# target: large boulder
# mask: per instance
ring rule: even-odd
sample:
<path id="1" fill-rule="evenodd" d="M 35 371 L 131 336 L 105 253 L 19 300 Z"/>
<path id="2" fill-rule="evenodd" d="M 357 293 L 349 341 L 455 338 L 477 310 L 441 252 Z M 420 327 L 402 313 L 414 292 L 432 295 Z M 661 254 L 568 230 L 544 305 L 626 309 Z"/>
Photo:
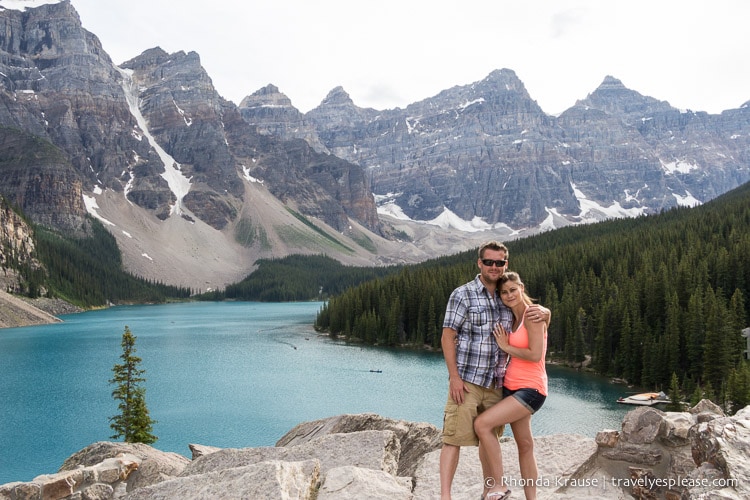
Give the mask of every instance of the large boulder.
<path id="1" fill-rule="evenodd" d="M 425 423 L 418 423 L 392 419 L 369 413 L 363 414 L 346 414 L 299 424 L 277 441 L 276 446 L 292 446 L 301 444 L 327 434 L 357 432 L 363 429 L 382 430 L 388 430 L 394 432 L 401 445 L 398 474 L 403 476 L 412 475 L 419 465 L 425 454 L 442 446 L 441 431 L 431 424 Z"/>
<path id="2" fill-rule="evenodd" d="M 607 430 L 599 432 L 596 439 L 598 449 L 594 457 L 572 475 L 575 485 L 585 481 L 599 480 L 605 484 L 613 495 L 624 494 L 638 498 L 665 498 L 669 499 L 692 498 L 750 498 L 750 490 L 747 485 L 750 476 L 750 406 L 731 417 L 726 417 L 719 407 L 705 399 L 688 411 L 678 413 L 666 412 L 650 407 L 640 407 L 630 412 L 624 417 L 621 431 Z M 582 492 L 570 485 L 556 491 L 556 494 L 573 494 Z"/>
<path id="3" fill-rule="evenodd" d="M 312 440 L 295 446 L 283 447 L 266 447 L 239 449 L 223 449 L 200 457 L 189 464 L 182 472 L 182 477 L 269 461 L 299 461 L 315 457 L 320 463 L 322 473 L 332 468 L 347 465 L 384 471 L 390 474 L 396 474 L 400 452 L 400 443 L 394 433 L 390 431 L 364 430 L 360 432 L 324 435 Z"/>
<path id="4" fill-rule="evenodd" d="M 192 443 L 193 460 L 141 444 L 95 443 L 67 459 L 58 473 L 40 476 L 31 481 L 0 485 L 0 500 L 92 500 L 129 499 L 282 498 L 336 500 L 360 498 L 429 500 L 440 496 L 440 432 L 432 426 L 395 420 L 370 414 L 346 415 L 300 424 L 279 440 L 279 446 L 241 449 L 224 449 Z M 624 417 L 621 430 L 602 430 L 595 439 L 573 435 L 535 436 L 535 455 L 538 466 L 538 498 L 543 499 L 576 499 L 623 500 L 631 498 L 666 499 L 750 499 L 750 406 L 729 418 L 707 401 L 686 412 L 671 413 L 644 407 L 633 410 Z M 452 489 L 454 500 L 473 500 L 481 496 L 483 479 L 476 446 L 462 449 Z M 500 439 L 505 478 L 517 499 L 523 496 L 523 486 L 514 439 L 507 437 Z"/>
<path id="5" fill-rule="evenodd" d="M 157 484 L 138 489 L 124 497 L 130 500 L 185 499 L 263 499 L 274 500 L 282 498 L 305 500 L 314 500 L 319 480 L 319 462 L 312 460 L 297 462 L 272 460 L 245 466 L 225 468 L 201 474 L 176 478 Z"/>
<path id="6" fill-rule="evenodd" d="M 693 491 L 702 493 L 720 490 L 723 498 L 750 498 L 750 460 L 750 407 L 746 407 L 733 416 L 717 418 L 706 422 L 700 422 L 690 429 L 692 459 L 701 468 L 693 474 L 694 482 Z"/>

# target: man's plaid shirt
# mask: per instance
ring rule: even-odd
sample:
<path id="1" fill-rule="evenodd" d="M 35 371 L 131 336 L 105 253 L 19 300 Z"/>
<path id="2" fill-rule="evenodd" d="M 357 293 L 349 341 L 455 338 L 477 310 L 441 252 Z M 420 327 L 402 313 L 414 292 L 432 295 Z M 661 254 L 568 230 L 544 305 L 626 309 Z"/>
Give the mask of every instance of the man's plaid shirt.
<path id="1" fill-rule="evenodd" d="M 456 345 L 456 358 L 459 375 L 463 381 L 487 388 L 494 386 L 501 388 L 507 362 L 507 354 L 498 348 L 492 332 L 495 324 L 499 321 L 508 332 L 512 327 L 512 312 L 501 301 L 497 291 L 492 297 L 478 276 L 474 280 L 455 289 L 448 300 L 443 327 L 453 329 L 457 332 Z"/>

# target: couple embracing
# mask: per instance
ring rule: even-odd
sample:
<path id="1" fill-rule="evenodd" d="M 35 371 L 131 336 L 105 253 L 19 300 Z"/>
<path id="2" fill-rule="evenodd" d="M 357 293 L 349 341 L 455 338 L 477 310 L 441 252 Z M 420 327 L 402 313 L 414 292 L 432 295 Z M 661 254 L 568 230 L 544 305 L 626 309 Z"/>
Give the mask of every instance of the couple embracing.
<path id="1" fill-rule="evenodd" d="M 518 274 L 508 271 L 508 249 L 501 242 L 489 241 L 479 248 L 477 265 L 480 272 L 474 280 L 454 290 L 448 301 L 443 327 L 441 343 L 449 375 L 449 394 L 445 409 L 440 467 L 441 499 L 451 499 L 451 488 L 462 446 L 479 446 L 479 455 L 484 481 L 483 500 L 504 500 L 510 496 L 510 490 L 503 479 L 502 457 L 498 439 L 502 434 L 505 424 L 510 424 L 518 449 L 519 463 L 526 499 L 536 498 L 537 466 L 534 455 L 530 416 L 541 407 L 547 396 L 547 378 L 544 366 L 550 313 L 548 309 L 532 303 Z"/>

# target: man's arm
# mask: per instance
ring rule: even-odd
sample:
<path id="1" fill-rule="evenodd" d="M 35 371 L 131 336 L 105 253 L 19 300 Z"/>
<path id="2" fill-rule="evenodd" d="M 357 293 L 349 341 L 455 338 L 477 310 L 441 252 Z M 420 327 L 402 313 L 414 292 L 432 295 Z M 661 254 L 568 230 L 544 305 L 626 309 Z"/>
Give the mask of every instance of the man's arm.
<path id="1" fill-rule="evenodd" d="M 462 404 L 464 401 L 464 393 L 466 389 L 463 381 L 460 377 L 458 371 L 456 357 L 456 343 L 457 331 L 451 328 L 444 327 L 442 331 L 441 340 L 441 345 L 449 375 L 449 394 L 457 404 Z"/>
<path id="2" fill-rule="evenodd" d="M 525 319 L 535 323 L 544 321 L 543 322 L 549 327 L 551 319 L 551 312 L 549 309 L 542 306 L 538 304 L 530 304 L 526 309 L 524 315 Z"/>

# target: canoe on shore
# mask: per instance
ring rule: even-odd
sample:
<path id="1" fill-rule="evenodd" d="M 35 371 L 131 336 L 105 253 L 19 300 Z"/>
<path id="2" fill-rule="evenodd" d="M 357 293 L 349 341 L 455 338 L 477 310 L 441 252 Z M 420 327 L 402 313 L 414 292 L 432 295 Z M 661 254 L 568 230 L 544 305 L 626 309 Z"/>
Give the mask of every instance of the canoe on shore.
<path id="1" fill-rule="evenodd" d="M 646 393 L 636 394 L 625 397 L 620 397 L 617 401 L 618 403 L 627 404 L 649 406 L 664 403 L 669 403 L 670 401 L 664 392 L 650 392 Z"/>

